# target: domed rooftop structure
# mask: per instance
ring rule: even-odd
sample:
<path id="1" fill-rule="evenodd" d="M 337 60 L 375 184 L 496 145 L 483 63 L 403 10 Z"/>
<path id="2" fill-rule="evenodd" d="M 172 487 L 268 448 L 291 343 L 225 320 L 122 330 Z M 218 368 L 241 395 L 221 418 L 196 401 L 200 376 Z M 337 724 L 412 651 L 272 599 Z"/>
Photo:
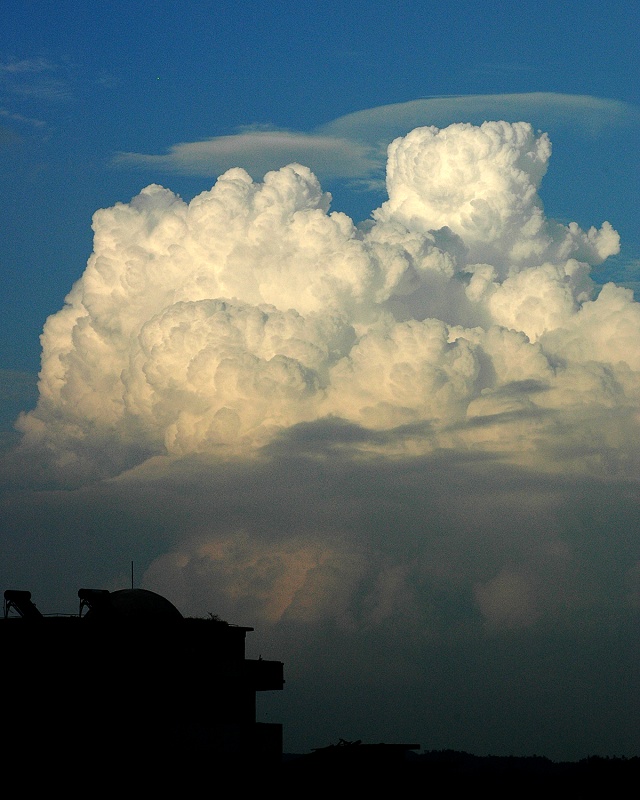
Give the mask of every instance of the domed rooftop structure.
<path id="1" fill-rule="evenodd" d="M 112 592 L 102 590 L 80 589 L 78 595 L 81 600 L 81 608 L 87 606 L 88 610 L 84 616 L 86 620 L 131 622 L 138 621 L 151 623 L 156 622 L 163 623 L 182 620 L 183 616 L 171 602 L 159 594 L 143 589 L 124 589 Z"/>

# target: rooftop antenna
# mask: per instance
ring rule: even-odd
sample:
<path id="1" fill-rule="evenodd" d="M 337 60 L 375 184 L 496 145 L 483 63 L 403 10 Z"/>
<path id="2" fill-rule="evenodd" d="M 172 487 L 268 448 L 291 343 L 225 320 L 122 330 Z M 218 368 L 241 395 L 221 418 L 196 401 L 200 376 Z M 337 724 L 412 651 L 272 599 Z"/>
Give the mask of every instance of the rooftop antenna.
<path id="1" fill-rule="evenodd" d="M 134 587 L 134 563 L 135 562 L 131 561 L 131 588 L 133 591 Z"/>

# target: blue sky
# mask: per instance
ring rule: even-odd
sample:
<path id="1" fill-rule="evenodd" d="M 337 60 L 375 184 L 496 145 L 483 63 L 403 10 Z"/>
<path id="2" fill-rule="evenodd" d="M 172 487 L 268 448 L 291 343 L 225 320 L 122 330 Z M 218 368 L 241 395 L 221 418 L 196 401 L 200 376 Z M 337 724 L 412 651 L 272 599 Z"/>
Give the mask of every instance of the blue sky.
<path id="1" fill-rule="evenodd" d="M 635 2 L 553 4 L 523 2 L 505 12 L 504 3 L 447 3 L 242 3 L 146 3 L 6 2 L 0 34 L 1 182 L 7 207 L 0 234 L 4 291 L 0 355 L 4 368 L 33 371 L 38 369 L 39 336 L 45 317 L 57 310 L 91 252 L 91 216 L 96 209 L 131 199 L 146 183 L 159 182 L 188 199 L 211 186 L 217 175 L 215 163 L 187 176 L 161 162 L 147 166 L 118 158 L 120 152 L 163 156 L 173 147 L 264 127 L 312 136 L 335 120 L 357 112 L 434 97 L 461 96 L 444 115 L 426 105 L 409 124 L 438 124 L 495 117 L 528 120 L 550 133 L 555 152 L 541 194 L 550 215 L 589 226 L 609 219 L 622 236 L 621 266 L 635 265 L 640 255 L 640 234 L 635 210 L 638 182 L 639 97 L 636 34 L 640 10 Z M 333 207 L 361 220 L 367 217 L 383 196 L 331 175 L 322 185 L 334 195 Z M 523 97 L 516 104 L 499 96 L 539 92 L 582 96 L 621 103 L 616 112 L 594 109 L 593 120 L 586 106 L 575 110 L 560 97 L 550 104 Z M 471 104 L 463 97 L 497 95 L 495 100 Z M 240 151 L 236 165 L 259 163 Z M 382 137 L 398 133 L 391 125 Z M 278 157 L 287 163 L 286 145 Z"/>
<path id="2" fill-rule="evenodd" d="M 640 225 L 638 214 L 640 115 L 637 2 L 280 2 L 3 2 L 0 12 L 0 266 L 3 288 L 0 336 L 0 584 L 31 590 L 42 611 L 74 611 L 79 586 L 115 589 L 128 585 L 132 559 L 141 585 L 166 595 L 186 614 L 213 614 L 256 629 L 248 646 L 285 664 L 286 691 L 260 701 L 263 719 L 284 722 L 286 750 L 304 751 L 344 739 L 420 742 L 423 747 L 575 759 L 589 754 L 638 755 L 638 678 L 640 415 Z"/>

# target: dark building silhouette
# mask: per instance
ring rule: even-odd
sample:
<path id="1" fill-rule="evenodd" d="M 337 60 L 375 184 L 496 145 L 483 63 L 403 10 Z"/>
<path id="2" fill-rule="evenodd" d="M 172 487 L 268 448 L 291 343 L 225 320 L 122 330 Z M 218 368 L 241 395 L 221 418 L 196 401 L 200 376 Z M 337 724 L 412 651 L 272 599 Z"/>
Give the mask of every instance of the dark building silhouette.
<path id="1" fill-rule="evenodd" d="M 5 590 L 4 618 L 0 620 L 0 648 L 4 681 L 3 727 L 10 751 L 19 756 L 52 754 L 65 759 L 95 757 L 104 764 L 128 758 L 139 763 L 190 758 L 224 766 L 248 761 L 266 766 L 279 763 L 282 757 L 282 725 L 256 722 L 256 692 L 284 688 L 282 662 L 245 659 L 245 637 L 253 628 L 236 626 L 214 619 L 185 618 L 168 600 L 150 591 L 139 589 L 115 591 L 80 589 L 80 607 L 78 615 L 43 615 L 33 603 L 29 591 Z"/>

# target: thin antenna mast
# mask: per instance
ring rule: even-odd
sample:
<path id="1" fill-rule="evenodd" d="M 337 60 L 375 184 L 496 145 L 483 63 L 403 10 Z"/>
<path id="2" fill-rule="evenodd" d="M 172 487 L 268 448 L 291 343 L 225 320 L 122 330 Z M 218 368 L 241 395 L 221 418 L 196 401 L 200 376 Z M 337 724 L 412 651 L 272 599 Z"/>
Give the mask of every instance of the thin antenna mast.
<path id="1" fill-rule="evenodd" d="M 131 589 L 134 589 L 134 563 L 135 562 L 131 561 Z"/>

